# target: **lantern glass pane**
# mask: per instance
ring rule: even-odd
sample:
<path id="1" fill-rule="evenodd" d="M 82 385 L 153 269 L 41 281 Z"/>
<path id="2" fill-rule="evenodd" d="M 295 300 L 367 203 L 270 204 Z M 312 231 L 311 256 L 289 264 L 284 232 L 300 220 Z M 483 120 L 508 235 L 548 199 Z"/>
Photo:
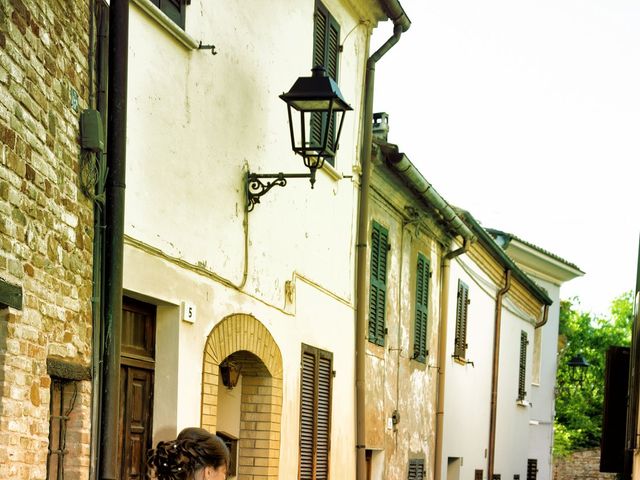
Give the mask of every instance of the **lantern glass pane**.
<path id="1" fill-rule="evenodd" d="M 331 99 L 303 99 L 299 100 L 294 100 L 290 101 L 290 105 L 294 108 L 299 111 L 327 111 L 330 107 L 331 103 Z"/>
<path id="2" fill-rule="evenodd" d="M 309 143 L 311 127 L 311 115 L 307 113 L 292 111 L 291 121 L 292 121 L 293 146 L 295 150 L 303 150 Z"/>

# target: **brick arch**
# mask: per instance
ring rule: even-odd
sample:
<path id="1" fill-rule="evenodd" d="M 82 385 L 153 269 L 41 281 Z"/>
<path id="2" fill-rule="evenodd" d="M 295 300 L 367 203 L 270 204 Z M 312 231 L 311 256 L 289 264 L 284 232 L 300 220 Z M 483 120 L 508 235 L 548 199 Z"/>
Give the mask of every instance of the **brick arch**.
<path id="1" fill-rule="evenodd" d="M 282 358 L 280 350 L 268 329 L 253 316 L 245 314 L 233 314 L 225 318 L 213 328 L 208 337 L 204 348 L 202 392 L 201 426 L 211 432 L 216 432 L 217 420 L 219 365 L 225 358 L 237 352 L 246 351 L 251 352 L 264 367 L 255 372 L 264 372 L 243 375 L 241 398 L 238 480 L 251 480 L 255 478 L 278 479 L 278 463 L 280 447 L 280 420 L 282 408 Z"/>

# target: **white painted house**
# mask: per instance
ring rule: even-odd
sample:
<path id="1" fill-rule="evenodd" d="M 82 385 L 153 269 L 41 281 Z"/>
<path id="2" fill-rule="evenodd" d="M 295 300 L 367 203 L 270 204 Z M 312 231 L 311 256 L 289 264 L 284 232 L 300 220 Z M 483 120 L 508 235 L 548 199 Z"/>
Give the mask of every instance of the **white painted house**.
<path id="1" fill-rule="evenodd" d="M 534 354 L 532 370 L 531 397 L 531 410 L 528 459 L 530 477 L 534 479 L 547 480 L 552 479 L 552 469 L 553 429 L 557 360 L 560 294 L 562 284 L 584 274 L 577 266 L 555 255 L 512 234 L 492 229 L 487 230 L 515 263 L 547 292 L 554 302 L 549 311 L 547 323 L 544 328 L 536 330 L 534 336 Z"/>
<path id="2" fill-rule="evenodd" d="M 532 417 L 533 387 L 533 359 L 536 355 L 534 341 L 537 330 L 548 328 L 545 323 L 552 300 L 545 291 L 533 282 L 504 252 L 468 212 L 459 211 L 460 215 L 478 238 L 465 255 L 459 255 L 452 263 L 446 339 L 446 356 L 440 367 L 445 369 L 444 428 L 443 452 L 441 477 L 448 480 L 493 479 L 526 479 L 529 451 L 529 425 Z"/>
<path id="3" fill-rule="evenodd" d="M 138 468 L 148 444 L 172 437 L 185 426 L 201 425 L 226 437 L 236 460 L 230 478 L 355 478 L 354 275 L 358 180 L 363 129 L 371 124 L 363 121 L 365 70 L 372 28 L 402 7 L 395 0 L 311 0 L 216 2 L 201 0 L 133 0 L 130 8 L 129 61 L 122 360 L 123 475 Z M 313 190 L 307 179 L 289 179 L 285 188 L 275 186 L 247 211 L 247 174 L 309 173 L 292 150 L 286 104 L 278 96 L 289 89 L 298 77 L 311 75 L 312 66 L 323 63 L 353 111 L 346 112 L 338 154 L 317 173 Z M 231 389 L 223 385 L 222 373 L 239 371 L 239 381 Z"/>

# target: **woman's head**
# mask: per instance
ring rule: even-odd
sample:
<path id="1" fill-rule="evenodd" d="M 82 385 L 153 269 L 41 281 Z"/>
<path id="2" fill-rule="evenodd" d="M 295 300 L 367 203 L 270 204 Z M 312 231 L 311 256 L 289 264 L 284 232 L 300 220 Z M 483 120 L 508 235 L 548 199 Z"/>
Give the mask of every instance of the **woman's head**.
<path id="1" fill-rule="evenodd" d="M 167 442 L 160 442 L 150 453 L 147 461 L 152 477 L 158 480 L 224 480 L 226 476 L 226 471 L 229 464 L 229 452 L 223 441 L 218 437 L 201 428 L 190 427 L 182 430 L 175 440 Z"/>

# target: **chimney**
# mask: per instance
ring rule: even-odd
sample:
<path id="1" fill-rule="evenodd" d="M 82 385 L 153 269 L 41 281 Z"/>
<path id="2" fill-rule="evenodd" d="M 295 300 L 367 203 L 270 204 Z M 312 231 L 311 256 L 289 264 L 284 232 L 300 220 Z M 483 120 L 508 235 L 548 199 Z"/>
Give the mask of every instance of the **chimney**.
<path id="1" fill-rule="evenodd" d="M 373 114 L 373 135 L 375 139 L 380 140 L 387 142 L 387 140 L 389 129 L 389 115 L 385 112 L 379 112 Z"/>

